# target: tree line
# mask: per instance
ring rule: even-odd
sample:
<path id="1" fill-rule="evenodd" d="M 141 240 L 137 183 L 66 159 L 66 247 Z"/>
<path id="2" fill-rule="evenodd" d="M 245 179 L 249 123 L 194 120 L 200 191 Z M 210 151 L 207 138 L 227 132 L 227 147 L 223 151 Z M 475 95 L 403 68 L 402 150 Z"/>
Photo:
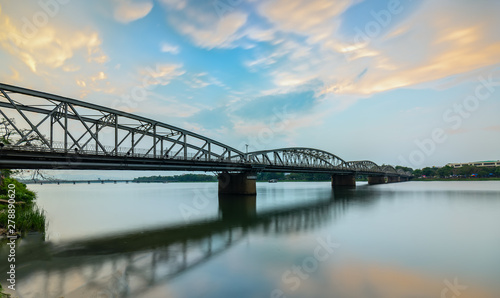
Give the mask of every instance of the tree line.
<path id="1" fill-rule="evenodd" d="M 164 176 L 159 176 L 139 177 L 134 179 L 133 182 L 213 182 L 217 181 L 217 177 L 213 175 L 197 174 L 182 174 L 184 175 Z"/>
<path id="2" fill-rule="evenodd" d="M 493 177 L 500 177 L 500 167 L 479 167 L 468 165 L 466 165 L 459 168 L 454 168 L 450 166 L 439 167 L 426 167 L 422 169 L 413 170 L 413 175 L 416 177 L 423 177 L 421 176 L 432 177 L 446 178 L 453 177 L 463 177 L 461 178 L 470 177 L 480 177 L 484 178 Z"/>
<path id="3" fill-rule="evenodd" d="M 268 181 L 273 179 L 281 181 L 331 181 L 331 174 L 315 173 L 292 173 L 288 174 L 277 172 L 261 172 L 257 174 L 257 181 Z"/>

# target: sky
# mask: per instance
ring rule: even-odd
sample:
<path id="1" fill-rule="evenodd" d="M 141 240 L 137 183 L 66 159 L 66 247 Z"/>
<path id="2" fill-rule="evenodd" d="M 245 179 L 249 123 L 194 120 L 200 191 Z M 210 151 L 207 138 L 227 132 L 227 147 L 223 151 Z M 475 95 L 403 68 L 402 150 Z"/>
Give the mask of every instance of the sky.
<path id="1" fill-rule="evenodd" d="M 90 0 L 86 1 L 64 0 L 17 1 L 0 0 L 0 82 L 62 95 L 144 116 L 199 133 L 244 151 L 247 143 L 250 151 L 289 147 L 308 147 L 328 151 L 346 160 L 371 160 L 379 164 L 403 165 L 418 168 L 449 163 L 500 159 L 500 17 L 500 1 L 492 0 L 364 0 Z"/>

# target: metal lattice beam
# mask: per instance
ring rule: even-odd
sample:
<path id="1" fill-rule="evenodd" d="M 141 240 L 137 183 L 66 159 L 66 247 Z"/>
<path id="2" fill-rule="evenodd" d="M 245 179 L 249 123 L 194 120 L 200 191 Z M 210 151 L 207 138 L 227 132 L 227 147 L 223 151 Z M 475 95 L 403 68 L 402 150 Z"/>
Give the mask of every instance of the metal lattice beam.
<path id="1" fill-rule="evenodd" d="M 6 123 L 19 138 L 0 150 L 0 167 L 13 168 L 61 168 L 84 169 L 178 170 L 233 171 L 270 171 L 324 173 L 348 173 L 399 176 L 412 176 L 408 172 L 397 170 L 391 166 L 380 166 L 370 161 L 346 161 L 331 153 L 319 149 L 295 147 L 244 153 L 230 146 L 187 130 L 154 120 L 82 101 L 56 95 L 0 83 L 0 113 Z"/>

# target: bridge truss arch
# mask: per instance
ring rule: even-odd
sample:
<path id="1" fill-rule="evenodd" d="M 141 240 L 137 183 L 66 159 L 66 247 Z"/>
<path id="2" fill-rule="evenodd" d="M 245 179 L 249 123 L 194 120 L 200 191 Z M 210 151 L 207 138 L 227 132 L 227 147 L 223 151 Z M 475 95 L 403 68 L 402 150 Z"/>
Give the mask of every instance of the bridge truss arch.
<path id="1" fill-rule="evenodd" d="M 397 171 L 393 166 L 389 165 L 384 165 L 382 166 L 381 167 L 382 171 L 388 174 L 398 175 L 398 172 Z"/>
<path id="2" fill-rule="evenodd" d="M 0 131 L 5 136 L 7 132 L 17 135 L 8 144 L 0 143 L 0 166 L 7 168 L 42 169 L 90 169 L 216 171 L 220 172 L 251 171 L 298 172 L 344 174 L 364 174 L 402 176 L 411 174 L 397 170 L 391 166 L 380 166 L 370 161 L 347 161 L 332 153 L 314 148 L 294 147 L 245 153 L 225 144 L 193 132 L 165 123 L 129 113 L 70 98 L 0 83 L 0 116 L 1 120 Z"/>
<path id="3" fill-rule="evenodd" d="M 246 154 L 246 160 L 251 163 L 268 166 L 290 167 L 305 168 L 312 168 L 325 169 L 340 170 L 345 169 L 345 161 L 339 157 L 331 153 L 318 149 L 298 147 L 293 147 L 289 148 L 284 148 L 251 152 Z"/>
<path id="4" fill-rule="evenodd" d="M 222 143 L 192 132 L 164 123 L 129 113 L 65 97 L 4 84 L 0 84 L 0 116 L 19 137 L 11 146 L 33 151 L 88 154 L 106 156 L 123 156 L 162 159 L 177 159 L 199 161 L 225 161 L 235 157 L 243 158 L 243 152 Z"/>
<path id="5" fill-rule="evenodd" d="M 375 163 L 371 161 L 365 160 L 361 160 L 363 161 L 350 161 L 346 163 L 346 168 L 350 169 L 357 172 L 368 172 L 381 173 L 383 172 L 382 168 Z"/>

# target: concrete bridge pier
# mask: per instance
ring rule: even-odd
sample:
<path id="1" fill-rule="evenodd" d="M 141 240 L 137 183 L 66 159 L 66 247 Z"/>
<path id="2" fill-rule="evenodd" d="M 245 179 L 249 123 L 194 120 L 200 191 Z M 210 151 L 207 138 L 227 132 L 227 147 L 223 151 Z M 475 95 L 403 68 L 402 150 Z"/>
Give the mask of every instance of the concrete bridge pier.
<path id="1" fill-rule="evenodd" d="M 337 187 L 342 186 L 342 187 L 346 186 L 350 187 L 354 187 L 356 186 L 355 179 L 355 175 L 353 174 L 349 174 L 347 175 L 332 175 L 332 187 Z"/>
<path id="2" fill-rule="evenodd" d="M 393 177 L 395 176 L 389 176 L 387 182 L 388 183 L 392 183 L 399 182 L 401 181 L 399 176 Z"/>
<path id="3" fill-rule="evenodd" d="M 369 185 L 384 184 L 386 183 L 385 177 L 383 176 L 368 176 L 368 183 Z"/>
<path id="4" fill-rule="evenodd" d="M 256 195 L 256 173 L 252 172 L 247 172 L 233 173 L 223 172 L 218 175 L 218 184 L 219 194 L 238 195 Z"/>

